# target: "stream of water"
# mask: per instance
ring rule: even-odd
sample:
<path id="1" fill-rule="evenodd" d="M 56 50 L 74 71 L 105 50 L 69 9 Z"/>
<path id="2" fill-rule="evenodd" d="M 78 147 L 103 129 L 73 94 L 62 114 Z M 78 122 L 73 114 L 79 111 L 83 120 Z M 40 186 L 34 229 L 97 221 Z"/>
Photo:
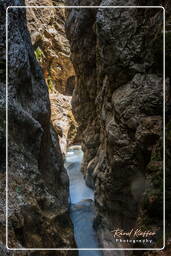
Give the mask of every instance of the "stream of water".
<path id="1" fill-rule="evenodd" d="M 65 160 L 65 166 L 67 170 L 70 184 L 69 188 L 70 196 L 70 214 L 71 218 L 74 228 L 74 234 L 78 249 L 79 248 L 97 248 L 99 247 L 95 231 L 93 227 L 93 222 L 95 214 L 94 205 L 94 191 L 86 185 L 83 175 L 80 170 L 81 168 L 81 164 L 83 157 L 83 153 L 80 146 L 72 146 L 68 148 Z M 102 256 L 102 252 L 97 250 L 87 251 L 79 250 L 79 256 Z"/>

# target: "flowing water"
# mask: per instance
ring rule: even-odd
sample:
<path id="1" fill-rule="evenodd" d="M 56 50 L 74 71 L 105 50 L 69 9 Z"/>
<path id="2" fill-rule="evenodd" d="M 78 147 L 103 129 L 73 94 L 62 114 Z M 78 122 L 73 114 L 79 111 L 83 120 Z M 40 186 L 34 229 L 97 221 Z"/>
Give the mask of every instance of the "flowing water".
<path id="1" fill-rule="evenodd" d="M 67 170 L 69 178 L 70 184 L 69 188 L 70 196 L 70 214 L 71 218 L 74 228 L 74 234 L 78 249 L 79 248 L 97 248 L 99 247 L 95 231 L 93 227 L 93 222 L 95 214 L 94 205 L 94 194 L 93 190 L 86 185 L 83 175 L 80 170 L 81 168 L 81 164 L 83 157 L 83 153 L 80 146 L 72 146 L 68 148 L 65 160 L 65 166 Z M 93 250 L 87 251 L 79 250 L 79 256 L 102 256 L 101 251 Z"/>

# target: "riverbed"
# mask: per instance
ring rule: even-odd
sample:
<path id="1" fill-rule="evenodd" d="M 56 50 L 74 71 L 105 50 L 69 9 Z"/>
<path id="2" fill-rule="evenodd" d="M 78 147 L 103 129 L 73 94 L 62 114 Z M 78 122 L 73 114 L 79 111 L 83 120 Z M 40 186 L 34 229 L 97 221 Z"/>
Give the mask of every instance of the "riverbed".
<path id="1" fill-rule="evenodd" d="M 65 161 L 65 165 L 69 178 L 69 189 L 70 199 L 69 197 L 70 205 L 70 216 L 73 224 L 74 230 L 74 234 L 78 249 L 79 248 L 95 248 L 93 249 L 99 248 L 98 240 L 97 239 L 96 232 L 93 227 L 93 223 L 95 215 L 94 200 L 94 191 L 86 185 L 83 175 L 81 171 L 81 163 L 83 159 L 83 153 L 80 145 L 76 145 L 68 148 L 66 155 Z M 102 256 L 102 252 L 95 250 L 89 251 L 79 250 L 79 256 Z"/>

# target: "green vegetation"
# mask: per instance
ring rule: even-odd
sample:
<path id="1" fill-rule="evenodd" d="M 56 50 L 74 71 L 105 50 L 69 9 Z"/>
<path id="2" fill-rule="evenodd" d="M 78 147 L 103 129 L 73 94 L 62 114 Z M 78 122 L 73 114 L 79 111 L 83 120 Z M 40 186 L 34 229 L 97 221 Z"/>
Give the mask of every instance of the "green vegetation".
<path id="1" fill-rule="evenodd" d="M 40 62 L 42 62 L 44 56 L 43 52 L 40 47 L 36 47 L 38 48 L 34 51 L 35 53 L 36 59 Z"/>
<path id="2" fill-rule="evenodd" d="M 47 83 L 50 94 L 51 93 L 53 92 L 53 82 L 51 77 L 49 76 L 47 80 Z"/>

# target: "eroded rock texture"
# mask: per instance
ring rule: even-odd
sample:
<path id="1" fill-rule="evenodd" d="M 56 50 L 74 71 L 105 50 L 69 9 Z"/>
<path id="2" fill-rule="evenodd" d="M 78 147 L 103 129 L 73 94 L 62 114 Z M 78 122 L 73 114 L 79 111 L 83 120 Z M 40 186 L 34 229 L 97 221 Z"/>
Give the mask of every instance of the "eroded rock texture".
<path id="1" fill-rule="evenodd" d="M 73 143 L 76 136 L 77 126 L 76 122 L 72 113 L 71 100 L 72 93 L 75 86 L 75 72 L 70 57 L 70 46 L 65 33 L 65 13 L 64 8 L 55 8 L 27 8 L 27 23 L 31 36 L 33 46 L 36 57 L 41 66 L 45 80 L 48 86 L 50 97 L 52 117 L 51 121 L 54 128 L 57 131 L 62 152 L 65 154 L 67 146 Z M 63 5 L 63 1 L 54 1 L 50 0 L 46 1 L 41 1 L 27 1 L 27 5 L 42 6 L 54 6 Z"/>
<path id="2" fill-rule="evenodd" d="M 68 178 L 65 170 L 63 166 L 62 155 L 59 146 L 57 135 L 54 130 L 50 127 L 50 103 L 48 95 L 48 90 L 44 80 L 41 70 L 34 54 L 29 33 L 27 27 L 25 9 L 9 9 L 8 58 L 9 59 L 8 66 L 9 70 L 8 77 L 8 121 L 9 138 L 8 189 L 8 217 L 9 239 L 8 246 L 11 248 L 18 248 L 22 247 L 31 248 L 38 248 L 75 247 L 75 243 L 73 237 L 72 228 L 68 213 Z M 5 14 L 5 8 L 10 5 L 24 5 L 24 1 L 6 1 L 0 2 L 1 6 L 0 24 L 1 38 L 1 67 L 2 79 L 0 88 L 1 92 L 0 109 L 1 118 L 0 131 L 1 149 L 4 150 L 5 139 L 4 134 L 5 124 L 4 120 L 5 116 Z M 4 159 L 1 160 L 0 181 L 1 194 L 0 223 L 0 244 L 2 255 L 75 255 L 75 253 L 67 251 L 21 252 L 8 252 L 4 249 L 5 239 L 5 172 Z"/>
<path id="3" fill-rule="evenodd" d="M 77 122 L 76 122 L 72 112 L 71 101 L 72 96 L 68 96 L 58 93 L 58 92 L 54 94 L 50 94 L 51 110 L 52 113 L 51 118 L 52 123 L 54 128 L 57 132 L 58 134 L 60 147 L 63 154 L 65 155 L 67 147 L 75 142 L 77 131 Z"/>
<path id="4" fill-rule="evenodd" d="M 79 125 L 79 131 L 82 135 L 82 143 L 85 156 L 83 171 L 86 177 L 87 183 L 95 188 L 97 216 L 95 223 L 102 246 L 115 247 L 110 231 L 118 227 L 128 230 L 133 227 L 140 227 L 157 230 L 157 238 L 155 246 L 162 247 L 162 234 L 163 204 L 162 194 L 163 186 L 163 154 L 162 149 L 163 137 L 162 133 L 163 103 L 163 9 L 119 9 L 110 9 L 77 9 L 67 10 L 67 19 L 66 30 L 71 45 L 72 57 L 77 77 L 77 83 L 72 101 L 73 109 Z M 127 1 L 106 0 L 93 2 L 94 5 L 158 5 L 167 3 L 160 1 Z M 170 99 L 170 73 L 167 68 L 166 81 L 166 102 L 167 106 Z M 91 5 L 90 1 L 65 1 L 69 5 Z M 168 29 L 167 37 L 169 42 L 170 30 Z M 113 252 L 104 252 L 108 255 L 114 255 Z M 169 12 L 167 19 L 169 24 Z"/>
<path id="5" fill-rule="evenodd" d="M 36 56 L 40 63 L 47 83 L 51 93 L 57 91 L 64 94 L 73 95 L 69 91 L 67 85 L 70 81 L 75 75 L 75 72 L 72 63 L 70 59 L 70 46 L 65 34 L 65 13 L 64 8 L 50 8 L 27 8 L 27 22 L 29 30 L 31 34 L 32 42 L 35 52 Z M 54 1 L 50 0 L 32 1 L 27 1 L 27 7 L 32 5 L 37 6 L 54 6 L 63 5 L 63 1 L 56 0 Z"/>

